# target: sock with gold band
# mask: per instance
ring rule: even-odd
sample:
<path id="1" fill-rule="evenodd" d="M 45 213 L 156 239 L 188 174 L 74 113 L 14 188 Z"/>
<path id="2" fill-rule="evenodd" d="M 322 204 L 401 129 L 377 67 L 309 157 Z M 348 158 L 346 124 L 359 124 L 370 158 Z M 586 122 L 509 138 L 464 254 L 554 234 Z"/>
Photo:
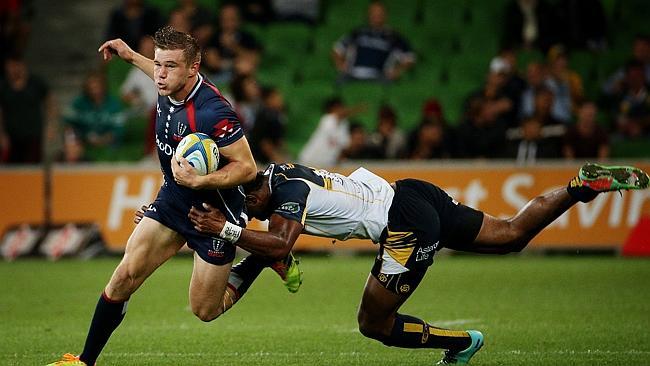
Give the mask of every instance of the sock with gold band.
<path id="1" fill-rule="evenodd" d="M 471 339 L 468 333 L 464 331 L 449 330 L 435 327 L 428 324 L 424 321 L 409 315 L 397 314 L 390 336 L 383 341 L 384 345 L 406 348 L 433 348 L 446 349 L 454 351 L 461 351 L 467 348 L 471 345 Z"/>
<path id="2" fill-rule="evenodd" d="M 589 202 L 596 198 L 596 196 L 600 193 L 584 185 L 582 180 L 578 177 L 574 177 L 567 186 L 567 191 L 572 198 L 577 201 L 582 202 Z"/>

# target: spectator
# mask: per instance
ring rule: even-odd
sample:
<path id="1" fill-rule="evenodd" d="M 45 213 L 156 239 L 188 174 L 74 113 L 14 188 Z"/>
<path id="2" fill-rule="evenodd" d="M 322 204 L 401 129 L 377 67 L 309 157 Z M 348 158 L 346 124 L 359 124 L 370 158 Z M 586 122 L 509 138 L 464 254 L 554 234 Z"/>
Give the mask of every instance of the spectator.
<path id="1" fill-rule="evenodd" d="M 284 98 L 278 88 L 265 88 L 262 92 L 263 105 L 258 114 L 254 128 L 250 131 L 250 142 L 251 150 L 255 158 L 259 163 L 266 164 L 272 162 L 281 163 L 287 161 L 287 157 L 284 140 L 286 121 L 286 117 L 284 113 Z"/>
<path id="2" fill-rule="evenodd" d="M 542 120 L 544 124 L 552 124 L 559 123 L 566 117 L 566 113 L 561 111 L 570 108 L 557 105 L 563 102 L 570 105 L 571 101 L 567 101 L 570 97 L 570 91 L 565 93 L 566 98 L 561 102 L 556 99 L 554 91 L 558 90 L 557 83 L 550 81 L 545 68 L 541 63 L 530 63 L 527 68 L 527 85 L 521 96 L 519 115 L 520 120 L 528 118 L 538 113 L 541 108 L 546 115 Z M 544 93 L 543 100 L 539 99 L 537 93 Z M 550 106 L 545 105 L 546 102 L 551 102 Z M 544 105 L 537 105 L 541 101 Z"/>
<path id="3" fill-rule="evenodd" d="M 553 18 L 553 8 L 544 0 L 511 0 L 506 6 L 504 28 L 503 45 L 507 47 L 520 48 L 536 48 L 545 53 L 551 45 L 555 43 L 555 21 Z"/>
<path id="4" fill-rule="evenodd" d="M 360 123 L 351 123 L 349 128 L 350 140 L 348 146 L 342 150 L 338 161 L 355 160 L 361 160 L 376 159 L 381 157 L 381 152 L 374 147 L 369 145 L 365 129 Z"/>
<path id="5" fill-rule="evenodd" d="M 491 67 L 496 70 L 501 62 L 504 66 L 502 69 L 504 73 L 505 79 L 503 87 L 503 94 L 509 98 L 513 103 L 512 114 L 512 118 L 516 118 L 516 115 L 520 109 L 521 96 L 527 86 L 526 81 L 519 74 L 518 70 L 516 49 L 510 48 L 502 48 L 500 51 L 498 56 L 491 61 Z"/>
<path id="6" fill-rule="evenodd" d="M 45 81 L 30 72 L 24 60 L 15 56 L 11 56 L 4 62 L 6 78 L 0 81 L 0 161 L 6 161 L 10 163 L 37 163 L 42 161 L 42 143 L 44 132 L 48 140 L 53 136 L 54 123 L 54 108 L 48 86 Z"/>
<path id="7" fill-rule="evenodd" d="M 570 122 L 576 106 L 582 102 L 584 95 L 581 77 L 574 71 L 568 68 L 568 56 L 562 46 L 554 46 L 548 51 L 549 74 L 545 84 L 552 90 L 554 95 L 553 114 L 554 117 L 564 123 Z"/>
<path id="8" fill-rule="evenodd" d="M 66 133 L 74 132 L 77 137 L 85 146 L 85 150 L 92 149 L 97 152 L 106 151 L 120 144 L 122 140 L 124 121 L 121 105 L 118 98 L 108 93 L 105 77 L 102 73 L 95 72 L 88 75 L 84 81 L 83 92 L 73 102 L 66 114 L 65 119 L 67 124 Z M 73 139 L 65 139 L 70 142 Z"/>
<path id="9" fill-rule="evenodd" d="M 114 9 L 110 16 L 106 38 L 111 39 L 120 38 L 135 50 L 139 45 L 141 38 L 148 35 L 153 35 L 158 28 L 162 25 L 162 19 L 157 9 L 144 4 L 144 0 L 124 0 L 123 5 Z"/>
<path id="10" fill-rule="evenodd" d="M 503 156 L 505 144 L 505 133 L 506 123 L 499 115 L 497 111 L 491 104 L 491 102 L 478 98 L 474 98 L 471 102 L 464 122 L 459 126 L 457 144 L 457 153 L 459 157 L 468 158 L 498 158 Z"/>
<path id="11" fill-rule="evenodd" d="M 180 0 L 177 8 L 170 15 L 169 25 L 180 31 L 192 34 L 202 48 L 206 46 L 212 35 L 214 30 L 212 25 L 214 21 L 213 17 L 208 9 L 203 6 L 198 4 L 195 0 Z M 176 13 L 181 14 L 187 21 L 187 25 L 182 29 L 172 24 L 172 15 Z"/>
<path id="12" fill-rule="evenodd" d="M 23 55 L 26 49 L 31 31 L 31 20 L 34 15 L 34 8 L 30 1 L 0 1 L 0 64 L 4 66 L 5 60 L 13 55 L 19 54 Z M 4 67 L 0 69 L 0 79 L 4 74 Z"/>
<path id="13" fill-rule="evenodd" d="M 339 97 L 329 99 L 324 105 L 325 113 L 321 118 L 317 127 L 301 151 L 299 158 L 301 164 L 323 167 L 330 167 L 335 165 L 343 149 L 349 145 L 350 141 L 350 137 L 348 117 L 358 112 L 357 108 L 347 108 Z"/>
<path id="14" fill-rule="evenodd" d="M 370 135 L 367 142 L 368 147 L 375 151 L 377 155 L 376 158 L 395 159 L 404 155 L 404 151 L 406 146 L 406 139 L 403 131 L 398 128 L 397 123 L 397 116 L 393 108 L 387 105 L 382 105 L 379 110 L 378 116 L 377 131 Z"/>
<path id="15" fill-rule="evenodd" d="M 508 66 L 505 61 L 499 58 L 494 58 L 490 64 L 490 68 L 485 83 L 481 89 L 473 93 L 468 99 L 465 104 L 466 112 L 472 100 L 478 99 L 484 107 L 490 109 L 490 114 L 506 123 L 506 125 L 511 126 L 516 124 L 516 113 L 514 113 L 514 101 L 510 99 L 510 96 L 506 94 L 505 89 L 508 71 Z"/>
<path id="16" fill-rule="evenodd" d="M 635 37 L 632 47 L 632 59 L 629 61 L 635 61 L 639 62 L 643 65 L 645 80 L 646 84 L 650 84 L 650 36 L 638 34 Z M 609 98 L 614 97 L 620 94 L 625 86 L 626 72 L 625 64 L 617 70 L 613 75 L 611 75 L 603 85 L 603 92 L 605 96 Z"/>
<path id="17" fill-rule="evenodd" d="M 261 90 L 257 81 L 253 76 L 247 76 L 241 75 L 232 80 L 231 86 L 232 98 L 227 98 L 231 101 L 236 112 L 239 116 L 242 127 L 246 133 L 250 132 L 253 129 L 256 122 L 256 117 L 261 105 Z"/>
<path id="18" fill-rule="evenodd" d="M 617 120 L 618 130 L 624 137 L 633 138 L 637 138 L 650 132 L 650 89 L 648 85 L 645 81 L 644 72 L 644 65 L 637 61 L 630 61 L 626 67 L 626 76 L 622 92 L 618 99 L 617 106 L 618 113 Z"/>
<path id="19" fill-rule="evenodd" d="M 553 113 L 554 99 L 554 95 L 551 90 L 545 87 L 542 87 L 537 90 L 535 94 L 534 107 L 533 113 L 529 117 L 534 117 L 540 121 L 543 126 L 557 125 L 562 123 L 554 117 Z"/>
<path id="20" fill-rule="evenodd" d="M 386 25 L 387 16 L 385 7 L 381 2 L 373 1 L 368 8 L 368 25 L 361 27 L 342 37 L 335 43 L 332 54 L 335 65 L 340 74 L 340 81 L 350 80 L 348 79 L 365 80 L 390 81 L 398 79 L 404 71 L 411 67 L 415 61 L 415 56 L 406 40 L 399 34 Z"/>
<path id="21" fill-rule="evenodd" d="M 120 97 L 124 104 L 130 108 L 129 115 L 146 119 L 148 123 L 146 132 L 144 150 L 145 154 L 151 154 L 155 152 L 155 125 L 156 109 L 158 94 L 157 89 L 150 78 L 134 65 L 129 71 L 125 80 L 120 89 Z M 154 57 L 154 45 L 152 37 L 143 37 L 140 42 L 139 53 L 151 59 Z M 68 141 L 82 143 L 80 139 L 74 140 L 68 139 Z"/>
<path id="22" fill-rule="evenodd" d="M 520 102 L 520 106 L 518 114 L 519 118 L 522 119 L 532 116 L 535 108 L 535 99 L 536 91 L 545 87 L 546 71 L 543 64 L 536 62 L 532 62 L 527 65 L 526 74 L 526 85 L 521 95 Z"/>
<path id="23" fill-rule="evenodd" d="M 567 131 L 565 138 L 563 150 L 564 157 L 568 159 L 585 158 L 596 158 L 600 160 L 608 159 L 610 150 L 607 132 L 596 123 L 597 109 L 596 105 L 592 102 L 585 102 L 580 107 L 578 111 L 578 118 L 576 124 Z"/>
<path id="24" fill-rule="evenodd" d="M 217 72 L 226 73 L 232 72 L 233 62 L 238 56 L 247 55 L 251 57 L 258 57 L 261 47 L 257 40 L 250 34 L 240 29 L 240 24 L 239 10 L 235 4 L 227 3 L 221 7 L 219 15 L 219 26 L 206 47 L 205 56 L 205 66 L 209 73 L 213 73 Z"/>
<path id="25" fill-rule="evenodd" d="M 451 154 L 449 146 L 449 139 L 444 125 L 440 120 L 432 119 L 423 119 L 416 129 L 412 132 L 408 146 L 410 146 L 406 154 L 406 158 L 413 160 L 425 160 L 432 159 L 449 158 Z"/>
<path id="26" fill-rule="evenodd" d="M 120 88 L 120 95 L 123 102 L 131 108 L 133 113 L 140 116 L 149 114 L 156 105 L 158 94 L 156 87 L 148 76 L 135 66 L 132 66 L 125 80 Z M 140 40 L 138 52 L 148 58 L 153 59 L 154 55 L 154 44 L 152 38 L 148 37 L 144 37 Z"/>
<path id="27" fill-rule="evenodd" d="M 602 4 L 600 0 L 563 0 L 556 3 L 557 22 L 559 26 L 558 34 L 562 37 L 561 42 L 572 49 L 579 48 L 587 48 L 591 50 L 604 50 L 606 47 L 607 21 Z"/>
<path id="28" fill-rule="evenodd" d="M 535 164 L 538 159 L 554 159 L 560 157 L 560 148 L 555 139 L 544 137 L 543 130 L 543 123 L 538 118 L 532 117 L 522 121 L 519 131 L 522 135 L 510 142 L 508 156 L 515 159 L 518 165 L 528 165 Z"/>

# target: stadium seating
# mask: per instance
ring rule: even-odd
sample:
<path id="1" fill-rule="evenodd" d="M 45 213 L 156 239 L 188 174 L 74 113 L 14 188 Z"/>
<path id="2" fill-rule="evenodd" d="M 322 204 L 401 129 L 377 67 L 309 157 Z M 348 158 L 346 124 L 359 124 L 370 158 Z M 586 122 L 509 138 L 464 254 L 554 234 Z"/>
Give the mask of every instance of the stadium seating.
<path id="1" fill-rule="evenodd" d="M 411 1 L 385 0 L 389 15 L 389 23 L 408 38 L 417 56 L 417 65 L 394 84 L 352 83 L 335 88 L 336 74 L 330 56 L 333 43 L 342 35 L 365 22 L 368 1 L 329 0 L 322 3 L 322 22 L 313 26 L 300 23 L 272 23 L 266 26 L 246 24 L 245 29 L 255 35 L 265 46 L 258 78 L 263 85 L 274 85 L 281 89 L 287 100 L 289 123 L 287 141 L 290 151 L 295 154 L 317 125 L 323 102 L 332 95 L 340 95 L 348 104 L 364 103 L 368 109 L 355 118 L 370 130 L 375 128 L 377 107 L 386 102 L 397 110 L 399 127 L 406 130 L 413 128 L 419 121 L 422 103 L 433 96 L 440 101 L 447 121 L 453 125 L 458 123 L 462 114 L 462 104 L 468 94 L 480 87 L 484 80 L 490 60 L 498 50 L 504 7 L 509 0 L 484 1 L 480 0 L 415 0 Z M 616 29 L 608 39 L 610 50 L 603 52 L 573 51 L 570 56 L 571 65 L 582 77 L 587 98 L 597 98 L 602 81 L 629 58 L 630 45 L 635 33 L 642 29 L 650 16 L 643 0 L 601 0 L 611 29 Z M 111 90 L 115 91 L 128 71 L 128 65 L 114 61 L 108 68 Z M 545 56 L 536 50 L 523 50 L 518 53 L 518 68 L 524 73 L 528 63 L 534 61 L 545 62 Z M 632 143 L 613 146 L 615 156 L 636 156 L 642 150 Z M 172 1 L 148 0 L 165 12 L 171 10 Z M 201 4 L 216 12 L 220 1 L 200 0 Z"/>

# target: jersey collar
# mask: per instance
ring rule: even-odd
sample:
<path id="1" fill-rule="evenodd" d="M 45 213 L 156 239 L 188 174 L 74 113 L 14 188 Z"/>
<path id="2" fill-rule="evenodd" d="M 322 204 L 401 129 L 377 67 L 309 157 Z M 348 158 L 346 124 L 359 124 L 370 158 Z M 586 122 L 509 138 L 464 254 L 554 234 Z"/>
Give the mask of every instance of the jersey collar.
<path id="1" fill-rule="evenodd" d="M 182 101 L 178 101 L 174 99 L 170 96 L 168 96 L 169 101 L 174 105 L 182 105 L 192 98 L 198 91 L 203 81 L 203 77 L 199 72 L 198 77 L 198 79 L 191 91 L 186 98 Z"/>
<path id="2" fill-rule="evenodd" d="M 271 195 L 273 190 L 271 182 L 273 175 L 273 171 L 275 167 L 275 163 L 271 163 L 267 168 L 264 173 L 265 176 L 268 176 L 268 181 L 269 191 Z"/>

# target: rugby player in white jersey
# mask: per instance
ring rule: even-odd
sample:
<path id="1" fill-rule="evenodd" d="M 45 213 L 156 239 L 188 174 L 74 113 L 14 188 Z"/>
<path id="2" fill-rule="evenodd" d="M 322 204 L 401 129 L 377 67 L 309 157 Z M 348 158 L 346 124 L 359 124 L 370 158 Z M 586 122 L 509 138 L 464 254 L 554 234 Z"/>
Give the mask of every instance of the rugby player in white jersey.
<path id="1" fill-rule="evenodd" d="M 578 176 L 571 180 L 568 186 L 534 198 L 513 217 L 500 219 L 458 203 L 437 186 L 427 182 L 411 179 L 400 180 L 391 184 L 362 167 L 348 176 L 294 164 L 271 165 L 263 172 L 258 172 L 256 179 L 244 186 L 249 215 L 269 222 L 268 232 L 243 229 L 227 238 L 236 245 L 258 255 L 273 258 L 285 258 L 301 233 L 338 239 L 365 238 L 379 244 L 379 252 L 366 284 L 358 313 L 359 330 L 364 335 L 382 342 L 386 345 L 407 348 L 439 348 L 447 350 L 439 364 L 466 364 L 483 344 L 483 335 L 474 329 L 466 331 L 441 329 L 413 316 L 397 313 L 401 306 L 416 289 L 433 260 L 434 253 L 442 248 L 479 253 L 503 254 L 522 251 L 534 236 L 577 202 L 588 202 L 602 192 L 648 188 L 648 175 L 637 168 L 588 164 L 581 168 Z M 189 215 L 197 230 L 209 234 L 225 236 L 233 227 L 220 211 L 204 203 L 203 208 L 192 208 Z M 250 277 L 240 285 L 248 287 L 255 277 Z"/>

